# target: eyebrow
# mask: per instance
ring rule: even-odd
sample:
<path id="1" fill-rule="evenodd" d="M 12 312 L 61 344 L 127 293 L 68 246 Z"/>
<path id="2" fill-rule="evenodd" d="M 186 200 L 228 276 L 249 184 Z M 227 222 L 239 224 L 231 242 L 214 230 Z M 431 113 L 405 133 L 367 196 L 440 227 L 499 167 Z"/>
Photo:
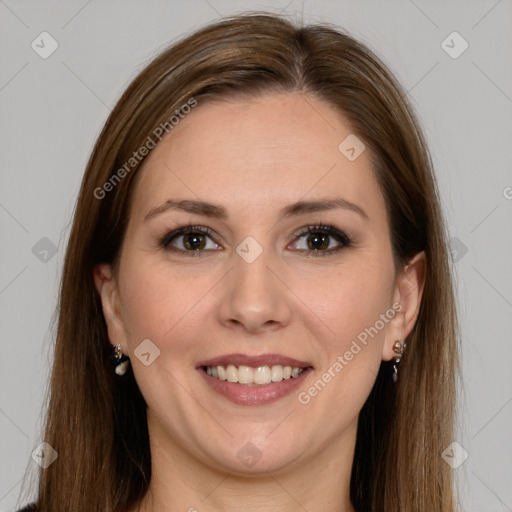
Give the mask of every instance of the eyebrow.
<path id="1" fill-rule="evenodd" d="M 332 210 L 339 208 L 357 213 L 366 220 L 369 220 L 367 213 L 359 206 L 340 197 L 319 199 L 309 201 L 299 201 L 283 208 L 280 213 L 282 217 L 288 217 L 297 216 L 308 213 L 313 213 Z M 168 199 L 165 203 L 149 211 L 144 218 L 144 222 L 156 216 L 169 210 L 177 210 L 223 220 L 227 220 L 228 216 L 226 209 L 219 205 L 203 201 L 193 200 L 180 200 Z"/>

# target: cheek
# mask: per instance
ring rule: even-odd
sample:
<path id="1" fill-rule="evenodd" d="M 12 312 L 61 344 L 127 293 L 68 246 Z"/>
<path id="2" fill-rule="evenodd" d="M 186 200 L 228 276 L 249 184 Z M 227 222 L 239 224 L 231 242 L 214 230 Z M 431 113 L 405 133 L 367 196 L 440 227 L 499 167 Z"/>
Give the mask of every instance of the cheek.
<path id="1" fill-rule="evenodd" d="M 371 391 L 382 361 L 382 351 L 387 325 L 394 316 L 390 301 L 394 273 L 391 262 L 369 258 L 360 258 L 361 264 L 351 264 L 323 276 L 318 274 L 308 287 L 303 287 L 298 293 L 303 294 L 307 303 L 314 304 L 314 314 L 310 314 L 313 324 L 315 316 L 320 318 L 326 327 L 323 336 L 317 336 L 316 352 L 322 354 L 321 365 L 317 372 L 316 380 L 303 390 L 299 401 L 303 404 L 310 404 L 317 413 L 321 414 L 325 407 L 339 411 L 338 421 L 343 421 L 356 416 Z"/>
<path id="2" fill-rule="evenodd" d="M 124 323 L 131 352 L 143 340 L 149 337 L 162 351 L 162 357 L 167 355 L 169 344 L 172 344 L 173 357 L 189 346 L 188 340 L 195 336 L 194 330 L 205 324 L 203 302 L 208 304 L 207 295 L 215 283 L 215 275 L 206 273 L 200 276 L 182 272 L 165 261 L 147 257 L 143 251 L 126 260 L 124 277 L 120 283 L 120 293 L 123 298 L 122 306 Z"/>
<path id="3" fill-rule="evenodd" d="M 163 331 L 171 329 L 173 324 L 177 322 L 184 305 L 184 295 L 175 280 L 169 279 L 165 272 L 157 265 L 150 265 L 151 259 L 132 257 L 124 261 L 124 271 L 120 274 L 125 278 L 120 280 L 120 293 L 123 298 L 122 304 L 123 320 L 127 332 L 128 342 L 132 346 L 143 339 L 149 338 L 159 345 Z"/>
<path id="4" fill-rule="evenodd" d="M 189 388 L 185 380 L 190 377 L 189 367 L 198 359 L 197 349 L 191 341 L 200 337 L 205 316 L 201 306 L 201 298 L 211 286 L 199 279 L 186 279 L 168 265 L 153 261 L 142 254 L 140 258 L 127 262 L 125 280 L 120 283 L 120 292 L 123 297 L 123 319 L 126 331 L 129 353 L 137 383 L 150 409 L 165 416 L 162 403 L 177 414 L 172 421 L 178 430 L 187 431 L 188 427 L 182 421 L 193 409 L 193 404 L 185 389 Z M 149 347 L 150 359 L 159 354 L 146 366 L 143 359 L 138 359 L 143 347 Z M 154 349 L 152 345 L 141 345 L 142 341 L 149 339 L 159 350 Z"/>
<path id="5" fill-rule="evenodd" d="M 304 302 L 310 305 L 311 314 L 322 320 L 329 335 L 322 339 L 328 352 L 336 352 L 342 350 L 362 332 L 374 325 L 389 308 L 393 279 L 393 271 L 381 262 L 377 261 L 372 262 L 367 259 L 365 264 L 355 265 L 348 264 L 338 269 L 315 274 L 314 279 L 302 280 L 297 280 L 296 285 L 297 295 L 304 298 Z"/>

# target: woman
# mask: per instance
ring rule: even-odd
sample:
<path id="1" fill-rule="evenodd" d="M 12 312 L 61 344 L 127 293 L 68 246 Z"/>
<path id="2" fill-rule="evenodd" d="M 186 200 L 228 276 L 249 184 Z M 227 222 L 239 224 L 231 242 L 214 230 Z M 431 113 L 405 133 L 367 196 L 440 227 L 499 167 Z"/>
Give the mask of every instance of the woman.
<path id="1" fill-rule="evenodd" d="M 451 471 L 440 454 L 452 441 L 457 360 L 456 319 L 445 232 L 435 181 L 424 139 L 402 89 L 373 52 L 335 28 L 320 26 L 297 27 L 277 16 L 256 13 L 227 19 L 200 30 L 162 53 L 133 81 L 112 112 L 96 144 L 83 179 L 63 271 L 58 329 L 45 440 L 59 457 L 40 473 L 38 512 L 65 510 L 115 512 L 251 510 L 290 510 L 454 512 Z"/>

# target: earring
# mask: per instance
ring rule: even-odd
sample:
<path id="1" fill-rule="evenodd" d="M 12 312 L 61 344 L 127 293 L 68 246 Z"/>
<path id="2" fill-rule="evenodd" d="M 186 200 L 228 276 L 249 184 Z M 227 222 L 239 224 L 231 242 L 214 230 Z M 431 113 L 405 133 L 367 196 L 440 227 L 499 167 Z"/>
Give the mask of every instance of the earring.
<path id="1" fill-rule="evenodd" d="M 112 356 L 115 369 L 115 373 L 120 376 L 123 376 L 126 372 L 129 366 L 130 362 L 128 356 L 124 355 L 121 348 L 121 344 L 116 344 L 118 345 L 113 345 L 113 354 Z"/>
<path id="2" fill-rule="evenodd" d="M 396 383 L 398 378 L 398 367 L 406 347 L 406 343 L 400 340 L 396 340 L 393 347 L 393 351 L 398 355 L 393 359 L 393 375 L 392 373 L 393 382 Z"/>

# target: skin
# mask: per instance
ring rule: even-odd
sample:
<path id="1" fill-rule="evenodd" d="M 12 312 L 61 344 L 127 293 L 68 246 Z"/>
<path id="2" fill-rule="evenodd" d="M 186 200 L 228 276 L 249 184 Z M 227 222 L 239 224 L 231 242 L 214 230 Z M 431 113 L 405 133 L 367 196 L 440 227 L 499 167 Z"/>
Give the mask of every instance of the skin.
<path id="1" fill-rule="evenodd" d="M 419 253 L 401 273 L 395 273 L 384 199 L 371 169 L 368 149 L 351 163 L 337 148 L 351 132 L 348 122 L 328 105 L 310 95 L 273 93 L 260 98 L 200 103 L 147 157 L 136 181 L 130 218 L 118 268 L 103 263 L 95 269 L 95 283 L 101 298 L 111 343 L 119 343 L 130 358 L 138 384 L 147 402 L 152 464 L 151 490 L 135 511 L 178 511 L 263 510 L 354 511 L 348 496 L 359 412 L 372 388 L 382 360 L 393 359 L 393 342 L 407 338 L 417 317 L 424 282 L 425 254 Z M 199 361 L 230 353 L 256 354 L 277 353 L 309 362 L 314 368 L 298 391 L 268 405 L 237 405 L 211 390 L 195 367 Z M 396 302 L 403 308 L 343 368 L 307 405 L 299 402 L 297 393 L 308 390 L 365 329 L 373 325 Z M 299 229 L 320 223 L 333 224 L 353 240 L 351 245 L 325 255 L 307 254 L 309 235 L 293 236 Z M 167 233 L 188 223 L 209 227 L 214 234 L 199 258 L 184 252 L 183 236 L 172 242 L 182 253 L 167 250 L 158 244 Z M 283 218 L 279 210 L 292 202 L 338 196 L 362 208 L 368 217 L 343 208 Z M 145 221 L 146 213 L 170 199 L 204 200 L 223 206 L 229 215 L 226 220 L 170 209 Z M 160 356 L 147 367 L 133 354 L 139 343 L 148 338 L 160 349 Z M 235 250 L 248 235 L 254 238 L 264 250 L 254 262 L 248 264 Z M 261 452 L 261 459 L 249 469 L 236 455 L 249 441 Z M 331 235 L 328 249 L 341 245 Z"/>

